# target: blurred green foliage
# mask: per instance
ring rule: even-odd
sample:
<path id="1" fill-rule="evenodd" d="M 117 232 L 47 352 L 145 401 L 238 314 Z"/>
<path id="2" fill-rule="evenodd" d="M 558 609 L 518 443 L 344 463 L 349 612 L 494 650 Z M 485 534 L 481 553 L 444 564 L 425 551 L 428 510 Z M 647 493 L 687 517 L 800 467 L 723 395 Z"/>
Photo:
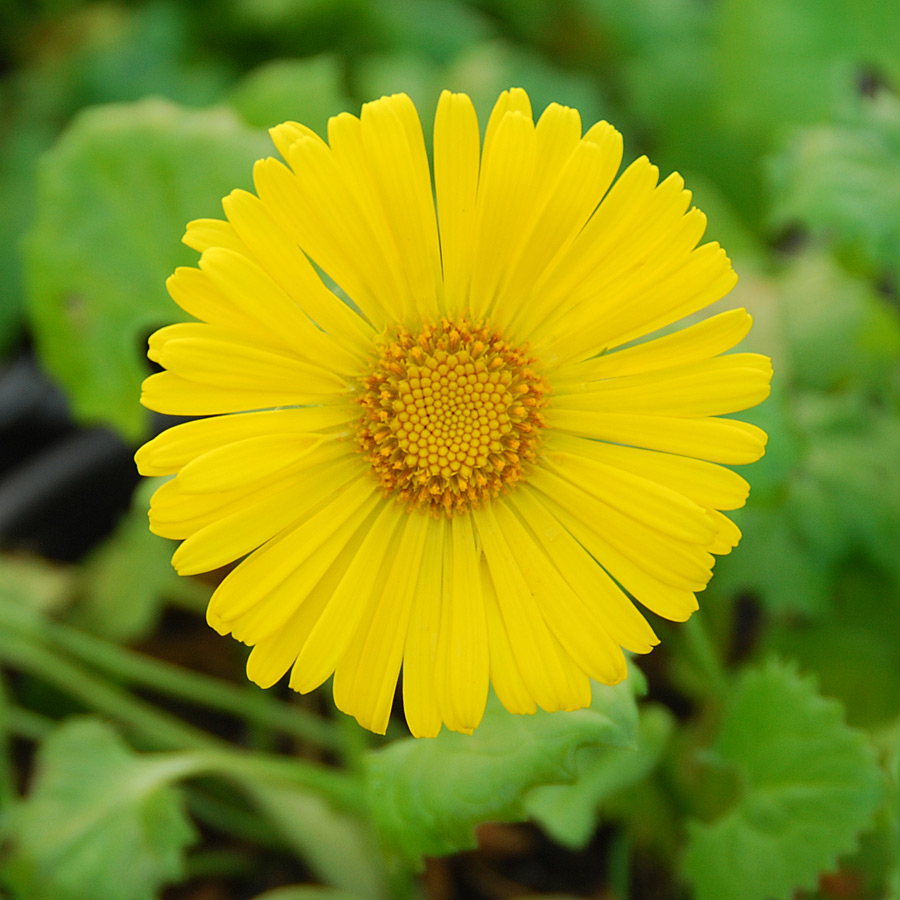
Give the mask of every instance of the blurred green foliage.
<path id="1" fill-rule="evenodd" d="M 116 533 L 81 565 L 62 567 L 37 559 L 0 558 L 0 660 L 13 674 L 0 687 L 0 882 L 14 900 L 122 900 L 158 896 L 163 884 L 185 878 L 230 880 L 232 896 L 276 900 L 417 897 L 417 881 L 399 860 L 468 848 L 479 821 L 532 819 L 561 846 L 584 848 L 604 825 L 604 890 L 613 898 L 899 900 L 900 889 L 900 5 L 878 0 L 199 0 L 4 0 L 0 10 L 0 364 L 30 343 L 82 422 L 110 426 L 136 444 L 151 426 L 137 403 L 147 333 L 178 316 L 163 287 L 170 270 L 195 258 L 179 241 L 187 220 L 218 214 L 220 197 L 249 182 L 252 160 L 272 152 L 263 129 L 291 117 L 324 132 L 328 116 L 389 91 L 406 90 L 418 105 L 427 133 L 441 88 L 470 92 L 483 124 L 498 93 L 513 84 L 527 88 L 537 111 L 553 100 L 577 107 L 586 125 L 603 117 L 624 131 L 627 161 L 646 152 L 663 171 L 680 170 L 742 279 L 723 307 L 747 306 L 756 321 L 747 345 L 774 357 L 773 397 L 749 416 L 771 434 L 767 457 L 749 471 L 751 502 L 735 516 L 745 535 L 740 548 L 722 560 L 701 604 L 701 628 L 660 626 L 664 641 L 647 662 L 651 697 L 636 703 L 631 691 L 598 692 L 597 709 L 570 717 L 489 717 L 474 738 L 400 739 L 373 751 L 349 728 L 242 684 L 239 655 L 220 660 L 225 678 L 203 675 L 137 652 L 167 608 L 196 621 L 207 587 L 172 578 L 166 545 L 144 530 L 142 497 Z M 224 748 L 220 733 L 275 766 L 289 748 L 296 773 L 245 774 L 228 787 L 246 754 L 235 749 L 210 777 L 189 765 L 154 782 L 169 754 Z M 284 886 L 270 862 L 302 859 L 286 880 L 313 877 L 332 887 Z M 228 855 L 192 841 L 191 819 L 228 842 Z M 20 763 L 36 745 L 36 773 L 23 795 Z M 640 870 L 655 872 L 654 892 L 641 891 Z"/>

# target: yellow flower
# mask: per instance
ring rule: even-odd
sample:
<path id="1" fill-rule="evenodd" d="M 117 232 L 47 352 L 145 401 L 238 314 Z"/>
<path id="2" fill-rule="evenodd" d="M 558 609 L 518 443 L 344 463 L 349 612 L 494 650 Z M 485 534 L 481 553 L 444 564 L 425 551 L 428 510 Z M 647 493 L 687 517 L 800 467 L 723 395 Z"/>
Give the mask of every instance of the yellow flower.
<path id="1" fill-rule="evenodd" d="M 627 675 L 622 649 L 645 654 L 659 641 L 631 599 L 669 620 L 687 620 L 710 577 L 714 554 L 729 553 L 741 534 L 720 511 L 743 506 L 749 485 L 724 465 L 750 463 L 764 454 L 765 434 L 754 426 L 719 416 L 756 405 L 769 394 L 770 360 L 750 353 L 722 354 L 744 338 L 752 323 L 745 309 L 733 310 L 642 343 L 633 343 L 718 301 L 737 281 L 729 260 L 715 242 L 698 246 L 707 222 L 675 173 L 659 183 L 657 169 L 641 157 L 616 179 L 623 138 L 605 121 L 582 133 L 578 111 L 552 104 L 534 125 L 528 95 L 517 89 L 501 94 L 487 125 L 483 148 L 470 98 L 445 92 L 439 100 L 434 127 L 434 189 L 418 114 L 407 95 L 388 96 L 330 120 L 327 143 L 303 125 L 285 122 L 270 133 L 287 166 L 271 157 L 255 163 L 255 194 L 235 190 L 223 202 L 226 219 L 192 221 L 183 240 L 202 254 L 197 268 L 179 268 L 167 283 L 172 298 L 198 322 L 166 326 L 151 336 L 149 356 L 167 370 L 147 378 L 141 402 L 160 413 L 209 417 L 173 427 L 144 446 L 135 457 L 143 475 L 176 475 L 155 492 L 150 515 L 152 531 L 182 541 L 172 561 L 182 575 L 209 571 L 243 558 L 213 594 L 207 618 L 212 627 L 252 646 L 247 676 L 266 688 L 290 671 L 290 687 L 306 693 L 333 676 L 334 702 L 366 727 L 384 733 L 400 672 L 406 718 L 413 735 L 432 736 L 442 727 L 470 733 L 482 718 L 490 681 L 501 702 L 513 713 L 580 708 L 590 703 L 590 680 L 615 684 Z M 323 280 L 320 271 L 351 300 L 348 305 Z"/>

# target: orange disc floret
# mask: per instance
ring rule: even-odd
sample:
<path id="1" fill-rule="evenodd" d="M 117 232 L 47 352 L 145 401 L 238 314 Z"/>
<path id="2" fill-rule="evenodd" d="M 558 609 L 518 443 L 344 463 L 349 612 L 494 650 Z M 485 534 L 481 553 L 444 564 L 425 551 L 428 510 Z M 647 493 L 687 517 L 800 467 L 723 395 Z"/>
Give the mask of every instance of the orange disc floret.
<path id="1" fill-rule="evenodd" d="M 416 333 L 402 326 L 387 337 L 370 374 L 363 379 L 359 401 L 363 409 L 357 431 L 360 448 L 366 455 L 386 495 L 394 495 L 414 510 L 450 516 L 477 507 L 515 485 L 525 476 L 527 464 L 535 458 L 545 421 L 542 411 L 547 402 L 548 386 L 536 370 L 536 361 L 525 346 L 514 346 L 504 340 L 502 334 L 485 323 L 473 323 L 464 317 L 457 320 L 442 319 L 439 324 L 424 323 Z"/>

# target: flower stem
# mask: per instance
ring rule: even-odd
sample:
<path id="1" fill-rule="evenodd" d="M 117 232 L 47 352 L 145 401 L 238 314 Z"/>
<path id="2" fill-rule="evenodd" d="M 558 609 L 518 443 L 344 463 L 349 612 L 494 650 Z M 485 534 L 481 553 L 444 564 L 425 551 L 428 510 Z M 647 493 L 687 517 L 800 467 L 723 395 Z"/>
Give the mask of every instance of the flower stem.
<path id="1" fill-rule="evenodd" d="M 330 749 L 338 749 L 340 741 L 335 726 L 310 712 L 269 698 L 255 688 L 245 690 L 212 677 L 145 656 L 61 623 L 48 621 L 30 611 L 16 609 L 8 605 L 0 605 L 0 623 L 4 630 L 17 632 L 34 647 L 43 646 L 57 647 L 100 670 L 132 684 L 208 708 L 213 708 Z M 57 656 L 60 664 L 50 667 L 56 671 L 67 662 Z M 15 653 L 14 647 L 10 647 L 9 652 Z"/>
<path id="2" fill-rule="evenodd" d="M 219 743 L 212 736 L 154 708 L 150 705 L 36 643 L 27 635 L 15 633 L 5 627 L 0 629 L 0 661 L 27 672 L 80 701 L 88 708 L 105 714 L 138 734 L 148 745 L 159 748 L 186 747 L 207 747 Z"/>
<path id="3" fill-rule="evenodd" d="M 58 623 L 48 626 L 48 635 L 53 642 L 81 660 L 134 684 L 183 700 L 231 714 L 329 749 L 337 749 L 339 745 L 338 733 L 333 725 L 310 711 L 271 699 L 254 686 L 243 689 L 218 679 L 151 658 Z"/>

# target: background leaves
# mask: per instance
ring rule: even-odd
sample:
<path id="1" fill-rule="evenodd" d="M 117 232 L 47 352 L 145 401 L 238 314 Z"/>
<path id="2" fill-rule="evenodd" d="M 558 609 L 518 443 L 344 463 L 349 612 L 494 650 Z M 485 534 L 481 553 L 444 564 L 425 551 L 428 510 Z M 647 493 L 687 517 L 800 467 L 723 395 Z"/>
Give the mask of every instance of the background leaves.
<path id="1" fill-rule="evenodd" d="M 841 705 L 818 697 L 813 683 L 782 664 L 769 663 L 763 669 L 747 670 L 735 692 L 713 748 L 715 762 L 737 768 L 739 801 L 712 824 L 693 823 L 685 861 L 685 873 L 696 888 L 698 900 L 760 900 L 790 897 L 797 887 L 813 888 L 817 874 L 833 869 L 837 855 L 852 850 L 856 836 L 869 822 L 881 799 L 882 778 L 864 735 L 843 725 Z"/>
<path id="2" fill-rule="evenodd" d="M 537 713 L 532 716 L 510 716 L 492 694 L 481 725 L 472 736 L 444 731 L 432 740 L 403 739 L 370 756 L 366 768 L 367 795 L 376 827 L 387 848 L 414 862 L 426 855 L 446 854 L 475 846 L 474 826 L 483 821 L 521 821 L 526 817 L 525 794 L 536 785 L 571 781 L 577 777 L 576 753 L 586 746 L 632 746 L 636 738 L 637 715 L 631 683 L 626 682 L 614 687 L 593 684 L 592 707 L 571 713 Z"/>
<path id="3" fill-rule="evenodd" d="M 263 140 L 225 110 L 194 112 L 155 99 L 124 107 L 103 107 L 83 113 L 56 147 L 42 159 L 39 181 L 39 213 L 27 243 L 27 272 L 32 326 L 46 367 L 69 390 L 75 414 L 81 419 L 115 424 L 127 437 L 135 438 L 145 431 L 144 413 L 134 402 L 142 377 L 148 374 L 143 341 L 152 330 L 173 318 L 172 304 L 161 287 L 175 266 L 193 261 L 197 255 L 178 243 L 188 220 L 217 214 L 220 198 L 233 187 L 249 187 L 252 161 L 267 152 Z"/>
<path id="4" fill-rule="evenodd" d="M 180 794 L 168 784 L 174 774 L 165 763 L 136 756 L 109 726 L 92 719 L 74 720 L 57 730 L 44 745 L 38 760 L 35 783 L 27 801 L 14 811 L 7 825 L 6 836 L 13 839 L 13 856 L 6 862 L 5 873 L 21 896 L 38 900 L 88 900 L 92 898 L 120 898 L 124 900 L 154 900 L 161 886 L 183 875 L 183 849 L 195 839 L 195 830 L 186 817 Z"/>

